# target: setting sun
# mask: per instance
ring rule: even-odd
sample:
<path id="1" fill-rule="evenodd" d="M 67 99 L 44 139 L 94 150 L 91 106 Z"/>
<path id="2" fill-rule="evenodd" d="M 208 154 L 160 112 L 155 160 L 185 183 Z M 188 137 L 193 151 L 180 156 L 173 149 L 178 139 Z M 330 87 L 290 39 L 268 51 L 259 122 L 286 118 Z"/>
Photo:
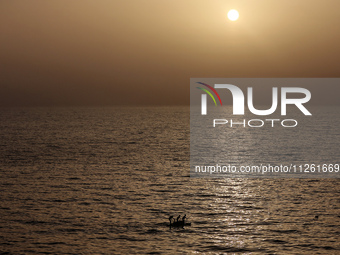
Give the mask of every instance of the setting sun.
<path id="1" fill-rule="evenodd" d="M 239 14 L 237 10 L 233 9 L 228 12 L 228 16 L 229 20 L 234 21 L 235 21 L 239 18 Z"/>

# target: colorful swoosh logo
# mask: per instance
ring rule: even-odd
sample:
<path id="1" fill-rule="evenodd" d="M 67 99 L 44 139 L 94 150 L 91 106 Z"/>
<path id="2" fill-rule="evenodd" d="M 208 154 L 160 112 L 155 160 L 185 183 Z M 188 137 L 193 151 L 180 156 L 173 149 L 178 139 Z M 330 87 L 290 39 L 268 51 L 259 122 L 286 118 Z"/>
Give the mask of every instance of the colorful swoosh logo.
<path id="1" fill-rule="evenodd" d="M 207 84 L 201 82 L 197 82 L 197 83 L 207 87 L 208 88 L 212 91 L 214 92 L 214 93 L 217 97 L 218 98 L 221 105 L 222 107 L 222 102 L 220 97 L 216 90 L 211 86 Z M 213 95 L 206 89 L 199 87 L 197 87 L 197 88 L 202 90 L 206 92 L 213 100 L 215 104 L 216 107 L 217 105 L 216 101 Z"/>

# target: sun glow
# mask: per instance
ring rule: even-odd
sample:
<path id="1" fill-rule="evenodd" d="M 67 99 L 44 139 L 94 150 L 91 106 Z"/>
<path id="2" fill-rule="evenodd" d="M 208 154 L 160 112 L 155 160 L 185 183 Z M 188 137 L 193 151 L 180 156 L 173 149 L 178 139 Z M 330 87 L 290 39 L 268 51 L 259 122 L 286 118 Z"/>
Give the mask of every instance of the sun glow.
<path id="1" fill-rule="evenodd" d="M 233 9 L 228 12 L 228 16 L 229 20 L 234 21 L 235 21 L 239 18 L 239 14 L 237 10 Z"/>

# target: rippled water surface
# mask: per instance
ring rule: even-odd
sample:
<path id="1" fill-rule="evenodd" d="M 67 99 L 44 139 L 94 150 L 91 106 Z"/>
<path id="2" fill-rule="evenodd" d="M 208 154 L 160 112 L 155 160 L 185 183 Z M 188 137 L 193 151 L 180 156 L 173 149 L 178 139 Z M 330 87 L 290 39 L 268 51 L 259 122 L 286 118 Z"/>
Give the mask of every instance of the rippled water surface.
<path id="1" fill-rule="evenodd" d="M 255 254 L 259 253 L 288 254 L 340 254 L 340 196 L 339 179 L 197 179 L 189 177 L 189 108 L 184 107 L 158 108 L 115 108 L 0 109 L 0 124 L 0 251 L 4 253 L 25 254 L 36 253 L 67 254 L 129 254 L 224 253 Z M 191 226 L 170 230 L 167 225 L 169 215 L 186 214 Z"/>

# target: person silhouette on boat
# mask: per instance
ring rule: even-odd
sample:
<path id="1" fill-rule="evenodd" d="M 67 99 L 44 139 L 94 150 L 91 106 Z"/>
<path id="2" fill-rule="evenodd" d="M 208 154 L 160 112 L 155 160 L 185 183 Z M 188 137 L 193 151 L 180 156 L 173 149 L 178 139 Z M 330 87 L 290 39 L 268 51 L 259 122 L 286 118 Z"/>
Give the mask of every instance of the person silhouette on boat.
<path id="1" fill-rule="evenodd" d="M 170 228 L 173 227 L 182 227 L 182 229 L 185 225 L 186 213 L 182 218 L 182 220 L 180 220 L 181 215 L 179 215 L 176 219 L 176 220 L 172 217 L 174 216 L 170 216 L 169 218 L 170 224 Z"/>

